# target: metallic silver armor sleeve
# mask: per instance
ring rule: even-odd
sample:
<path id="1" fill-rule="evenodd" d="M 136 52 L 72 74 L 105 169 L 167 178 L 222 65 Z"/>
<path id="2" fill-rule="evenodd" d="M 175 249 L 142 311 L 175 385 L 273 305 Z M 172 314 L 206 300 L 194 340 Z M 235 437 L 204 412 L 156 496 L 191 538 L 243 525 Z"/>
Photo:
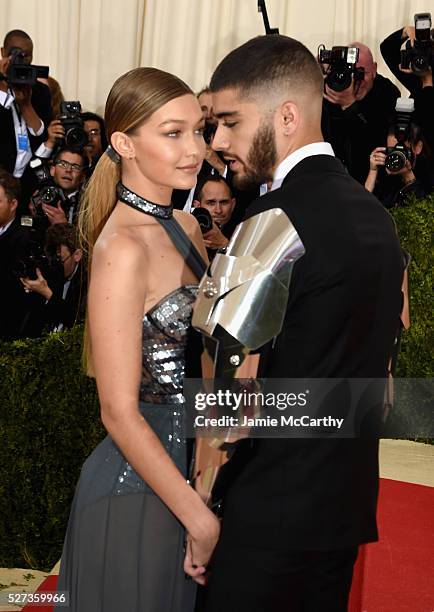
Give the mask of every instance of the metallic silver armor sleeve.
<path id="1" fill-rule="evenodd" d="M 238 225 L 229 243 L 225 253 L 218 253 L 201 281 L 192 321 L 195 328 L 217 342 L 215 357 L 215 376 L 228 376 L 240 365 L 248 352 L 260 347 L 277 335 L 281 330 L 288 300 L 291 275 L 294 263 L 306 252 L 292 223 L 282 209 L 275 208 L 258 214 Z"/>

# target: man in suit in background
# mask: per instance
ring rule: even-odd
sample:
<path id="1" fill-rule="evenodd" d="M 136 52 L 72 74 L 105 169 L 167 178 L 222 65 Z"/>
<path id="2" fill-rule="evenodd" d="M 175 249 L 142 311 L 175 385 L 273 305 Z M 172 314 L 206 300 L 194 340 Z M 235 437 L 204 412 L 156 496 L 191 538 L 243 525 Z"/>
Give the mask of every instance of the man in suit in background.
<path id="1" fill-rule="evenodd" d="M 49 157 L 52 152 L 43 145 L 47 132 L 47 128 L 51 120 L 51 98 L 49 88 L 38 81 L 33 85 L 11 85 L 7 82 L 6 77 L 10 63 L 12 50 L 17 48 L 21 50 L 24 63 L 31 64 L 33 55 L 33 43 L 29 35 L 21 30 L 12 30 L 6 36 L 1 50 L 0 69 L 0 131 L 2 135 L 0 151 L 0 166 L 16 177 L 20 179 L 22 192 L 20 207 L 25 210 L 33 188 L 35 180 L 28 164 L 34 154 L 40 157 Z"/>
<path id="2" fill-rule="evenodd" d="M 305 255 L 295 263 L 289 290 L 289 299 L 281 333 L 260 353 L 259 376 L 265 378 L 385 378 L 400 315 L 403 266 L 401 251 L 392 219 L 376 199 L 348 175 L 329 144 L 323 142 L 321 127 L 323 77 L 315 58 L 304 45 L 286 36 L 270 35 L 254 38 L 224 57 L 212 77 L 213 111 L 219 122 L 212 146 L 223 153 L 238 188 L 267 183 L 270 191 L 249 206 L 247 217 L 275 208 L 283 209 L 293 224 L 305 248 Z M 205 612 L 302 612 L 345 612 L 359 543 L 377 540 L 376 513 L 378 482 L 378 443 L 377 439 L 319 437 L 311 439 L 251 439 L 241 441 L 224 469 L 226 485 L 222 534 L 212 559 Z M 346 412 L 345 398 L 336 407 L 336 412 Z"/>
<path id="3" fill-rule="evenodd" d="M 2 315 L 0 319 L 0 340 L 12 340 L 19 337 L 21 324 L 28 307 L 28 298 L 15 272 L 17 262 L 26 254 L 29 241 L 29 228 L 21 226 L 20 219 L 16 214 L 20 196 L 20 187 L 18 179 L 0 168 L 0 271 L 1 305 Z"/>

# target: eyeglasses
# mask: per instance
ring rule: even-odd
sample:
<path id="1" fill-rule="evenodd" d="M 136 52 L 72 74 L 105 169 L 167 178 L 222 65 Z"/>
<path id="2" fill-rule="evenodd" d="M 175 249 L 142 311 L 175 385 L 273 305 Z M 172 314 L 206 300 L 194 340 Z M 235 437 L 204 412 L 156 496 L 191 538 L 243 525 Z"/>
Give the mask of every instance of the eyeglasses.
<path id="1" fill-rule="evenodd" d="M 70 259 L 73 255 L 73 253 L 72 253 L 64 258 L 63 260 L 61 252 L 57 252 L 57 258 L 59 261 L 59 262 L 63 264 Z"/>
<path id="2" fill-rule="evenodd" d="M 87 130 L 87 135 L 92 138 L 100 135 L 100 130 L 95 128 L 96 129 L 92 129 L 88 131 Z"/>
<path id="3" fill-rule="evenodd" d="M 53 165 L 76 172 L 80 172 L 83 168 L 83 166 L 78 165 L 80 164 L 71 163 L 65 160 L 56 160 Z"/>

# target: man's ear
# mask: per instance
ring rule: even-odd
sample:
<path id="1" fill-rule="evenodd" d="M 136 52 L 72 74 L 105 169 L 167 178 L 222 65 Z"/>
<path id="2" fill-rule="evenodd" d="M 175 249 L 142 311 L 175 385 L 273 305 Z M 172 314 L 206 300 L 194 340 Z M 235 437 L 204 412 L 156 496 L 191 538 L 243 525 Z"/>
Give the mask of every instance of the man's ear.
<path id="1" fill-rule="evenodd" d="M 290 101 L 286 101 L 279 106 L 277 113 L 277 128 L 281 134 L 285 136 L 289 136 L 293 134 L 299 125 L 300 117 L 299 109 L 295 103 Z"/>
<path id="2" fill-rule="evenodd" d="M 73 254 L 73 258 L 76 263 L 80 262 L 81 258 L 82 260 L 83 253 L 81 249 L 77 249 Z"/>
<path id="3" fill-rule="evenodd" d="M 135 148 L 132 139 L 126 134 L 122 132 L 114 132 L 111 136 L 110 143 L 113 148 L 122 158 L 127 159 L 133 159 L 135 156 Z"/>
<path id="4" fill-rule="evenodd" d="M 52 163 L 49 170 L 51 176 L 53 177 L 54 175 L 55 170 L 55 166 L 54 163 Z"/>
<path id="5" fill-rule="evenodd" d="M 10 202 L 11 212 L 15 212 L 17 208 L 18 204 L 18 200 L 14 198 Z"/>

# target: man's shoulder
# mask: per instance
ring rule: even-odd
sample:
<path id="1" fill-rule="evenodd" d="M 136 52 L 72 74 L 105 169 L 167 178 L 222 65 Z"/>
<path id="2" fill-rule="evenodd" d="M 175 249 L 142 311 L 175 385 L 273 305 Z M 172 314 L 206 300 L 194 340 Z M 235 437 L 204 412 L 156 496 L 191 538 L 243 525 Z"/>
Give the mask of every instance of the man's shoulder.
<path id="1" fill-rule="evenodd" d="M 400 96 L 400 92 L 397 86 L 388 78 L 381 75 L 377 73 L 376 78 L 375 76 L 373 91 L 378 94 L 384 94 L 385 92 L 398 97 Z"/>

